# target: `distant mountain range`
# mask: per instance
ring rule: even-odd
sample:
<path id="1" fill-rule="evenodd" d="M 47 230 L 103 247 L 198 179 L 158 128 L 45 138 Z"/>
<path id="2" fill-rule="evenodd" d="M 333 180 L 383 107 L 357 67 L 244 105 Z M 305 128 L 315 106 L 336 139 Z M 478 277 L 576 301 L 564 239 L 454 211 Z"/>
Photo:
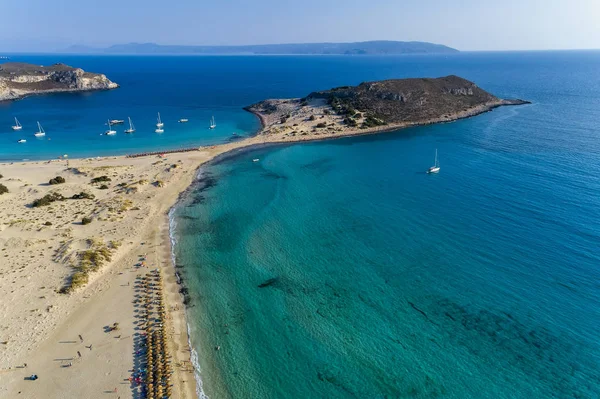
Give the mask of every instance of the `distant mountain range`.
<path id="1" fill-rule="evenodd" d="M 173 54 L 203 54 L 207 55 L 224 54 L 282 55 L 286 54 L 293 55 L 361 55 L 365 54 L 382 55 L 415 54 L 454 53 L 459 51 L 443 45 L 424 42 L 377 41 L 369 41 L 365 42 L 339 43 L 276 44 L 232 46 L 193 46 L 171 45 L 160 45 L 153 43 L 139 43 L 119 44 L 104 48 L 96 48 L 80 45 L 71 46 L 60 52 L 84 54 L 162 54 L 166 55 Z"/>

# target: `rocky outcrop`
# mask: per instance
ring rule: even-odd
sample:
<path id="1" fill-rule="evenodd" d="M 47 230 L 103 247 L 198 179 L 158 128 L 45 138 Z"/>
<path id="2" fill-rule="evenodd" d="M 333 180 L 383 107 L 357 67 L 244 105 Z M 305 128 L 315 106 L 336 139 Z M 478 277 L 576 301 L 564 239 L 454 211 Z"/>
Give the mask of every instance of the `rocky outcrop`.
<path id="1" fill-rule="evenodd" d="M 12 100 L 24 97 L 28 95 L 58 92 L 74 92 L 96 90 L 105 90 L 117 88 L 119 85 L 111 81 L 103 74 L 92 73 L 86 72 L 79 68 L 75 68 L 62 64 L 57 64 L 47 67 L 21 63 L 6 63 L 0 65 L 0 101 L 7 100 Z"/>
<path id="2" fill-rule="evenodd" d="M 356 111 L 368 114 L 387 123 L 420 122 L 433 119 L 446 117 L 450 119 L 451 115 L 455 115 L 481 108 L 493 108 L 497 106 L 522 104 L 527 102 L 519 100 L 502 100 L 483 90 L 471 81 L 452 75 L 439 78 L 423 78 L 401 79 L 362 83 L 357 86 L 347 86 L 311 93 L 307 98 L 320 98 L 325 99 L 338 111 L 349 113 Z"/>
<path id="3" fill-rule="evenodd" d="M 13 76 L 10 76 L 8 79 L 9 81 L 17 83 L 35 83 L 43 81 L 48 79 L 49 78 L 45 75 L 17 75 Z"/>
<path id="4" fill-rule="evenodd" d="M 405 79 L 368 82 L 355 86 L 343 86 L 324 91 L 314 92 L 303 98 L 285 99 L 268 99 L 244 108 L 259 117 L 263 128 L 260 135 L 279 137 L 275 140 L 311 140 L 392 131 L 408 127 L 450 122 L 484 113 L 501 106 L 528 104 L 529 101 L 501 99 L 479 88 L 474 83 L 456 76 L 448 76 L 440 78 Z"/>

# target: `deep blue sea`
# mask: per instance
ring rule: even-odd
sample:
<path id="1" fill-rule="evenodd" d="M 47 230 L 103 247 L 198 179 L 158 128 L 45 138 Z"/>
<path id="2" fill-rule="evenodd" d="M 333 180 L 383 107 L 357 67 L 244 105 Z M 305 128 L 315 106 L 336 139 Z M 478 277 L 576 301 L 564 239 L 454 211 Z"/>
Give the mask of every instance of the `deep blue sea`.
<path id="1" fill-rule="evenodd" d="M 46 158 L 65 153 L 88 156 L 224 142 L 233 131 L 251 136 L 259 126 L 241 107 L 268 97 L 304 96 L 311 91 L 377 79 L 456 74 L 471 80 L 497 96 L 530 99 L 532 105 L 501 108 L 467 120 L 364 137 L 264 148 L 236 156 L 201 169 L 201 180 L 184 197 L 173 215 L 176 262 L 189 288 L 193 307 L 188 310 L 193 346 L 198 355 L 203 393 L 213 398 L 599 398 L 600 389 L 600 51 L 581 52 L 467 53 L 439 56 L 367 57 L 22 57 L 43 64 L 58 60 L 105 74 L 123 86 L 118 90 L 82 95 L 43 96 L 1 105 L 0 118 L 7 125 L 0 135 L 0 159 Z M 28 126 L 40 118 L 52 140 L 17 145 L 9 128 L 13 114 Z M 132 136 L 101 137 L 104 119 L 133 117 L 140 131 Z M 438 175 L 425 175 L 437 148 L 442 169 Z M 159 110 L 166 124 L 163 136 L 153 134 L 154 117 Z M 205 128 L 213 113 L 219 126 L 214 132 Z M 189 126 L 174 123 L 179 117 L 190 117 Z"/>

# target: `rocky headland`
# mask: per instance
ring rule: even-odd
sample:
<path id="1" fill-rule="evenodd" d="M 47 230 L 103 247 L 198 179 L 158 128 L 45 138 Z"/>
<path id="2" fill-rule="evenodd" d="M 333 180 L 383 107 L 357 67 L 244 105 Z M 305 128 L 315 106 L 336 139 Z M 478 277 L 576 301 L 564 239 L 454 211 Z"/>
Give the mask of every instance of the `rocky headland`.
<path id="1" fill-rule="evenodd" d="M 528 101 L 517 99 L 501 99 L 485 91 L 471 81 L 452 75 L 439 78 L 422 78 L 400 79 L 360 83 L 358 86 L 347 86 L 314 92 L 304 98 L 288 99 L 271 99 L 262 101 L 245 108 L 258 116 L 263 124 L 262 134 L 269 136 L 280 136 L 278 141 L 327 138 L 333 136 L 362 134 L 392 130 L 410 126 L 448 122 L 476 115 L 501 106 L 528 104 Z"/>
<path id="2" fill-rule="evenodd" d="M 15 100 L 29 95 L 59 92 L 75 92 L 112 89 L 120 87 L 102 74 L 86 72 L 79 68 L 74 68 L 60 63 L 49 66 L 41 66 L 23 63 L 11 63 L 0 64 L 0 101 Z"/>

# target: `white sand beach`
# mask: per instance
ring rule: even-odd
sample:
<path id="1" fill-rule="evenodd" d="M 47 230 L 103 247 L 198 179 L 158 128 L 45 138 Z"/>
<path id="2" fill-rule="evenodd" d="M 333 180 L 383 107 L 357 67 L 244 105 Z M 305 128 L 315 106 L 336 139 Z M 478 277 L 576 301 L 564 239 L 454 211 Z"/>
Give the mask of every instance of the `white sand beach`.
<path id="1" fill-rule="evenodd" d="M 406 127 L 401 125 L 364 129 L 350 128 L 322 102 L 316 100 L 304 107 L 280 107 L 276 113 L 260 115 L 264 128 L 257 136 L 221 145 L 200 148 L 196 151 L 133 158 L 113 157 L 0 164 L 1 183 L 10 191 L 0 197 L 0 331 L 0 398 L 131 398 L 134 391 L 128 379 L 136 361 L 133 340 L 135 332 L 134 285 L 137 276 L 158 267 L 165 278 L 163 289 L 167 306 L 167 325 L 170 337 L 169 345 L 174 365 L 173 398 L 192 398 L 196 396 L 194 374 L 191 366 L 184 309 L 171 262 L 168 213 L 180 195 L 193 181 L 200 166 L 223 153 L 255 145 L 315 140 L 374 133 Z M 87 251 L 109 254 L 110 258 L 86 275 L 89 281 L 61 294 L 80 265 Z M 32 207 L 33 201 L 51 193 L 58 193 L 67 198 L 82 192 L 93 194 L 93 199 L 65 199 L 46 206 Z M 485 112 L 497 104 L 491 104 L 454 115 L 444 121 L 453 120 Z M 64 177 L 65 184 L 49 185 L 49 180 L 58 176 Z M 104 176 L 106 181 L 92 184 L 92 179 Z M 118 331 L 106 331 L 114 323 L 119 323 Z M 325 123 L 329 128 L 315 129 L 315 123 Z M 25 379 L 32 374 L 40 376 L 35 382 Z M 92 219 L 90 224 L 82 224 L 83 217 Z M 135 267 L 143 257 L 146 266 Z M 290 116 L 281 124 L 282 114 Z M 422 123 L 435 123 L 441 120 L 430 120 Z"/>

